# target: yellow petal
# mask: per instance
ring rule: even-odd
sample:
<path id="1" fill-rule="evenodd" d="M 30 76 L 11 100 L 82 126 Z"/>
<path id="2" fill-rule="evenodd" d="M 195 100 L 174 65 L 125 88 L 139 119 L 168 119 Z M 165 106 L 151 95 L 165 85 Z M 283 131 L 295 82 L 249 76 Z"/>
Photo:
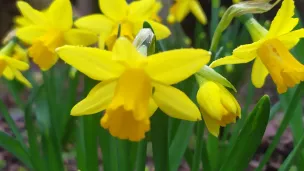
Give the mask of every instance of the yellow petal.
<path id="1" fill-rule="evenodd" d="M 3 58 L 7 63 L 8 65 L 19 70 L 24 71 L 28 69 L 29 69 L 29 65 L 25 62 L 9 57 L 2 55 L 4 58 Z"/>
<path id="2" fill-rule="evenodd" d="M 218 60 L 213 61 L 210 65 L 211 68 L 214 68 L 218 66 L 229 64 L 234 64 L 247 63 L 251 61 L 257 56 L 256 51 L 263 41 L 262 39 L 261 41 L 255 42 L 251 44 L 242 45 L 237 48 L 233 51 L 233 55 L 218 59 Z"/>
<path id="3" fill-rule="evenodd" d="M 152 99 L 154 98 L 150 98 L 149 103 L 149 114 L 148 112 L 149 116 L 148 115 L 149 119 L 155 112 L 158 108 L 158 107 L 154 100 Z"/>
<path id="4" fill-rule="evenodd" d="M 270 27 L 269 32 L 267 36 L 271 37 L 276 36 L 282 35 L 287 33 L 291 31 L 298 23 L 298 19 L 296 18 L 292 18 L 294 14 L 294 10 L 295 8 L 294 4 L 294 0 L 283 0 L 282 5 L 272 23 Z"/>
<path id="5" fill-rule="evenodd" d="M 94 15 L 90 15 L 82 17 L 75 21 L 75 23 L 76 27 L 80 28 L 87 29 L 94 32 L 98 34 L 104 32 L 110 33 L 113 29 L 114 25 L 113 21 L 105 16 L 100 14 L 92 14 Z"/>
<path id="6" fill-rule="evenodd" d="M 34 40 L 35 41 L 38 38 L 44 35 L 47 31 L 46 29 L 45 31 L 45 28 L 37 26 L 27 26 L 29 27 L 25 27 L 23 28 L 17 29 L 16 36 L 23 41 L 28 44 L 32 44 Z"/>
<path id="7" fill-rule="evenodd" d="M 242 45 L 233 50 L 233 56 L 235 56 L 239 58 L 245 58 L 249 59 L 253 58 L 257 56 L 256 52 L 257 50 L 263 42 L 265 40 L 261 40 L 250 44 Z"/>
<path id="8" fill-rule="evenodd" d="M 71 111 L 71 115 L 76 116 L 86 115 L 93 114 L 97 113 L 107 108 L 110 103 L 111 102 L 114 95 L 115 89 L 117 82 L 115 81 L 105 81 L 96 85 L 90 92 L 87 97 L 78 103 L 73 107 Z"/>
<path id="9" fill-rule="evenodd" d="M 194 103 L 189 99 L 185 93 L 171 86 L 168 86 L 159 84 L 155 84 L 155 91 L 153 95 L 153 98 L 155 102 L 163 112 L 172 117 L 175 118 L 186 120 L 193 121 L 201 120 L 201 115 L 198 109 Z"/>
<path id="10" fill-rule="evenodd" d="M 152 14 L 154 9 L 154 4 L 155 6 L 156 2 L 155 0 L 142 0 L 138 1 L 133 1 L 129 6 L 129 12 L 128 17 L 131 19 L 145 19 L 149 18 Z"/>
<path id="11" fill-rule="evenodd" d="M 128 9 L 128 5 L 126 1 L 127 0 L 99 0 L 99 6 L 103 14 L 104 14 L 108 17 L 115 21 L 118 21 L 122 19 L 126 16 Z"/>
<path id="12" fill-rule="evenodd" d="M 84 30 L 80 29 L 71 29 L 64 33 L 64 38 L 67 44 L 74 45 L 82 45 L 87 46 L 97 42 L 98 40 L 98 39 L 97 35 L 89 31 Z"/>
<path id="13" fill-rule="evenodd" d="M 58 53 L 62 60 L 63 60 L 70 65 L 71 65 L 77 69 L 93 79 L 98 80 L 104 80 L 113 79 L 119 77 L 121 73 L 122 73 L 124 68 L 119 64 L 112 60 L 112 52 L 107 51 L 95 48 L 81 47 L 79 47 L 66 45 L 64 46 L 56 49 L 57 54 Z"/>
<path id="14" fill-rule="evenodd" d="M 178 50 L 173 50 L 155 54 L 150 56 L 148 59 L 148 64 L 146 68 L 147 72 L 153 80 L 161 82 L 165 84 L 174 84 L 179 82 L 187 78 L 196 72 L 202 67 L 209 62 L 210 58 L 210 52 L 200 49 L 180 49 Z"/>
<path id="15" fill-rule="evenodd" d="M 138 59 L 142 57 L 141 56 L 139 52 L 138 53 L 136 49 L 133 45 L 127 38 L 121 37 L 118 39 L 117 39 L 116 43 L 115 43 L 112 51 L 113 51 L 114 56 L 113 56 L 115 60 L 123 61 L 130 64 L 130 65 L 135 63 L 134 62 Z"/>
<path id="16" fill-rule="evenodd" d="M 31 21 L 33 23 L 39 25 L 46 25 L 48 23 L 46 18 L 44 14 L 39 11 L 34 9 L 27 3 L 23 1 L 17 1 L 17 6 L 19 9 L 21 13 L 26 19 Z"/>
<path id="17" fill-rule="evenodd" d="M 211 66 L 209 67 L 214 68 L 218 66 L 230 64 L 234 64 L 247 63 L 253 60 L 254 58 L 255 57 L 251 58 L 240 58 L 233 56 L 227 56 L 222 58 L 221 58 L 214 61 L 209 65 Z"/>
<path id="18" fill-rule="evenodd" d="M 304 38 L 304 29 L 302 28 L 291 32 L 278 37 L 279 40 L 289 49 L 293 48 L 298 42 L 299 42 L 300 38 Z"/>
<path id="19" fill-rule="evenodd" d="M 190 9 L 194 15 L 198 20 L 200 23 L 205 24 L 207 23 L 207 19 L 205 14 L 201 6 L 199 1 L 195 0 L 191 0 L 189 5 L 190 7 Z"/>
<path id="20" fill-rule="evenodd" d="M 210 133 L 215 136 L 218 137 L 220 129 L 220 125 L 219 124 L 217 120 L 216 122 L 216 120 L 212 118 L 208 115 L 203 112 L 202 111 L 202 115 L 207 128 Z"/>
<path id="21" fill-rule="evenodd" d="M 48 9 L 46 13 L 49 18 L 52 27 L 61 29 L 62 30 L 67 30 L 71 28 L 73 24 L 73 20 L 72 7 L 70 0 L 54 0 L 53 2 Z"/>
<path id="22" fill-rule="evenodd" d="M 166 38 L 171 34 L 170 30 L 166 26 L 162 24 L 151 20 L 147 20 L 147 21 L 151 26 L 152 27 L 155 34 L 157 40 L 160 40 Z"/>
<path id="23" fill-rule="evenodd" d="M 26 86 L 26 87 L 31 88 L 32 88 L 32 84 L 23 76 L 21 72 L 17 70 L 13 70 L 15 75 L 16 79 Z"/>
<path id="24" fill-rule="evenodd" d="M 11 67 L 6 67 L 3 72 L 4 77 L 9 80 L 13 80 L 14 78 L 14 74 L 10 68 Z"/>
<path id="25" fill-rule="evenodd" d="M 253 85 L 258 88 L 260 88 L 264 85 L 265 79 L 269 73 L 265 65 L 264 65 L 259 57 L 258 56 L 255 60 L 254 65 L 253 63 L 252 73 L 251 77 Z"/>
<path id="26" fill-rule="evenodd" d="M 171 7 L 174 9 L 172 10 L 173 14 L 178 22 L 180 22 L 187 16 L 190 11 L 190 6 L 189 2 L 191 1 L 186 0 L 188 1 L 177 1 L 175 5 L 175 7 Z"/>

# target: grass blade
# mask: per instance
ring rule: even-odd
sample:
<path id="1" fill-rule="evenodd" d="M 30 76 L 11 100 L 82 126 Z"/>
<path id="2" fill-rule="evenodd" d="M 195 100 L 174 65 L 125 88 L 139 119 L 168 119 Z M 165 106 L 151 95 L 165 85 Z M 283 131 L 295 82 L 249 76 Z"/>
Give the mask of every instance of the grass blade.
<path id="1" fill-rule="evenodd" d="M 204 121 L 199 121 L 201 122 L 197 122 L 197 130 L 196 147 L 194 152 L 194 156 L 192 165 L 191 170 L 194 171 L 199 171 L 200 169 L 200 164 L 202 153 L 203 143 L 204 127 Z"/>

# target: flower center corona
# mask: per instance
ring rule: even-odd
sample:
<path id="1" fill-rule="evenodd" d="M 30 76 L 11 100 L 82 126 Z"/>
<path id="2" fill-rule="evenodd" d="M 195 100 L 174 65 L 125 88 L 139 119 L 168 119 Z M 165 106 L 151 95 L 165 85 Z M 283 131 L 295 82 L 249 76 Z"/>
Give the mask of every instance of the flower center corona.
<path id="1" fill-rule="evenodd" d="M 101 124 L 104 128 L 109 129 L 110 133 L 114 136 L 116 136 L 122 139 L 129 139 L 135 141 L 137 141 L 144 138 L 146 132 L 150 129 L 149 114 L 148 115 L 149 107 L 148 108 L 149 102 L 152 92 L 152 87 L 150 79 L 143 69 L 133 68 L 126 70 L 120 77 L 116 88 L 114 97 L 106 112 L 104 116 L 101 120 Z"/>
<path id="2" fill-rule="evenodd" d="M 43 70 L 47 70 L 56 62 L 58 58 L 55 52 L 55 48 L 62 46 L 64 43 L 63 36 L 62 32 L 55 30 L 53 30 L 48 32 L 44 35 L 39 38 L 35 41 L 34 41 L 32 45 L 29 49 L 29 56 L 32 57 L 34 62 L 39 65 L 39 67 Z"/>
<path id="3" fill-rule="evenodd" d="M 271 76 L 278 88 L 278 92 L 281 93 L 286 92 L 288 87 L 293 87 L 296 83 L 297 85 L 300 81 L 304 81 L 304 66 L 296 60 L 285 46 L 280 40 L 276 39 L 271 39 L 264 42 L 257 51 L 258 56 L 266 67 L 270 73 Z"/>

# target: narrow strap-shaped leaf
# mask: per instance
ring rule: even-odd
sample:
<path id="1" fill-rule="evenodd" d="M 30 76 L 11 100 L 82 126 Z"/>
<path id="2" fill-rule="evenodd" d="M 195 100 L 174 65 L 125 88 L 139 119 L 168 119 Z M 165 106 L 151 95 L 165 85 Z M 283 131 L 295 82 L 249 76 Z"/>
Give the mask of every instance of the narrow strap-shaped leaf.
<path id="1" fill-rule="evenodd" d="M 3 132 L 0 132 L 0 146 L 6 150 L 10 152 L 15 156 L 22 162 L 27 166 L 30 168 L 32 168 L 31 163 L 29 156 L 29 155 L 23 148 L 17 140 L 7 134 Z"/>
<path id="2" fill-rule="evenodd" d="M 220 171 L 233 171 L 244 170 L 247 168 L 250 161 L 260 144 L 266 128 L 268 122 L 270 110 L 270 101 L 268 96 L 263 96 L 258 103 L 246 121 L 244 126 L 241 130 L 237 139 L 229 153 L 228 157 L 225 159 Z"/>
<path id="3" fill-rule="evenodd" d="M 155 171 L 160 171 L 169 170 L 169 157 L 168 138 L 169 140 L 168 133 L 168 116 L 158 109 L 151 118 L 151 138 L 152 142 L 153 158 L 155 165 Z"/>
<path id="4" fill-rule="evenodd" d="M 191 170 L 194 171 L 199 171 L 200 169 L 200 163 L 202 154 L 203 142 L 204 144 L 203 140 L 204 130 L 204 125 L 203 121 L 199 121 L 201 122 L 197 122 L 197 129 L 196 138 L 197 136 L 196 141 L 196 145 L 194 153 L 194 158 L 192 164 Z"/>
<path id="5" fill-rule="evenodd" d="M 25 122 L 25 126 L 27 131 L 28 137 L 29 146 L 29 150 L 31 161 L 33 166 L 36 171 L 42 171 L 46 170 L 45 166 L 45 162 L 42 157 L 40 151 L 41 148 L 39 144 L 38 143 L 37 134 L 37 130 L 35 127 L 36 124 L 33 124 L 32 113 L 32 108 L 31 110 L 32 104 L 42 89 L 43 87 L 43 85 L 42 85 L 33 90 L 33 92 L 30 97 L 26 105 L 25 106 L 24 112 L 25 112 L 24 116 Z"/>
<path id="6" fill-rule="evenodd" d="M 273 139 L 272 142 L 268 148 L 258 167 L 256 170 L 257 171 L 262 171 L 262 170 L 265 165 L 269 160 L 272 154 L 280 140 L 280 138 L 285 130 L 289 124 L 290 121 L 294 115 L 294 112 L 298 103 L 296 102 L 298 102 L 301 95 L 301 90 L 304 84 L 302 81 L 296 88 L 288 106 L 288 107 L 284 115 L 284 117 L 278 129 L 276 134 Z"/>
<path id="7" fill-rule="evenodd" d="M 147 150 L 147 140 L 145 139 L 140 141 L 138 146 L 137 157 L 135 169 L 137 171 L 144 171 L 145 169 L 146 164 L 147 152 L 146 154 Z"/>
<path id="8" fill-rule="evenodd" d="M 293 161 L 296 157 L 301 151 L 302 149 L 303 151 L 304 143 L 304 135 L 303 133 L 298 143 L 292 151 L 285 160 L 281 166 L 279 170 L 280 171 L 289 171 Z"/>

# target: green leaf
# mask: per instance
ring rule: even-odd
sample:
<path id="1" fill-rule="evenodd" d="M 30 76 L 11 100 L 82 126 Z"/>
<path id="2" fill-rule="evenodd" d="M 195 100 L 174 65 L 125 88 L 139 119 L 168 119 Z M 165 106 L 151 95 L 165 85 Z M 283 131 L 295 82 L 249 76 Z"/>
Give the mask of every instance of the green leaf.
<path id="1" fill-rule="evenodd" d="M 228 157 L 225 160 L 220 170 L 221 171 L 229 171 L 244 170 L 247 168 L 250 161 L 260 144 L 266 128 L 268 122 L 270 111 L 270 101 L 268 96 L 263 96 L 258 103 L 246 121 L 245 125 L 241 130 L 237 139 L 229 153 Z"/>
<path id="2" fill-rule="evenodd" d="M 303 151 L 304 143 L 304 134 L 302 134 L 300 139 L 298 143 L 297 143 L 295 147 L 285 160 L 283 164 L 281 166 L 279 170 L 280 171 L 286 171 L 290 170 L 290 169 L 292 165 L 293 160 L 296 158 L 301 151 L 302 149 Z"/>
<path id="3" fill-rule="evenodd" d="M 169 170 L 169 156 L 168 151 L 169 153 L 168 144 L 168 116 L 158 109 L 151 118 L 151 135 L 153 154 L 153 158 L 155 165 L 155 171 L 162 171 Z"/>
<path id="4" fill-rule="evenodd" d="M 0 146 L 6 150 L 10 152 L 22 162 L 27 166 L 30 168 L 32 168 L 30 159 L 28 154 L 23 148 L 17 140 L 7 134 L 3 132 L 0 132 Z"/>

